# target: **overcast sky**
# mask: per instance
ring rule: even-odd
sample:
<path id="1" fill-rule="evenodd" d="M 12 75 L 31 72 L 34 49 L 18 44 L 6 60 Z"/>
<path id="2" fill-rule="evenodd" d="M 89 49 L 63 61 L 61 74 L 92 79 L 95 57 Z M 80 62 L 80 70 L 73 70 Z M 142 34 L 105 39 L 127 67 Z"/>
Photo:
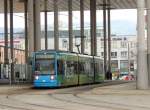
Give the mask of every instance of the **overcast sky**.
<path id="1" fill-rule="evenodd" d="M 114 22 L 119 21 L 121 23 L 120 21 L 122 21 L 123 24 L 126 20 L 126 22 L 131 23 L 136 26 L 133 26 L 134 29 L 136 27 L 137 17 L 137 11 L 135 10 L 115 10 L 111 11 L 111 21 Z M 16 14 L 15 12 L 14 17 L 14 27 L 17 28 L 23 28 L 24 26 L 24 14 Z M 69 26 L 67 25 L 68 21 L 67 23 L 68 17 L 68 13 L 66 12 L 61 12 L 60 15 L 59 20 L 61 23 L 60 25 L 64 26 L 62 25 Z M 80 13 L 78 12 L 74 12 L 73 15 L 73 23 L 75 27 L 76 23 L 78 25 L 80 22 L 80 15 L 79 17 Z M 103 18 L 102 15 L 103 15 L 102 11 L 98 11 L 97 14 L 97 21 L 99 26 L 101 26 L 103 25 L 99 22 L 102 22 Z M 90 19 L 90 12 L 88 11 L 86 12 L 85 13 L 85 23 L 88 23 L 89 25 Z M 48 24 L 52 25 L 54 20 L 53 18 L 53 14 L 52 13 L 48 15 L 48 20 L 51 20 L 47 22 L 49 23 Z M 0 27 L 4 27 L 4 15 L 2 14 L 0 14 Z M 44 15 L 41 16 L 41 22 L 42 20 L 41 24 L 44 25 Z"/>

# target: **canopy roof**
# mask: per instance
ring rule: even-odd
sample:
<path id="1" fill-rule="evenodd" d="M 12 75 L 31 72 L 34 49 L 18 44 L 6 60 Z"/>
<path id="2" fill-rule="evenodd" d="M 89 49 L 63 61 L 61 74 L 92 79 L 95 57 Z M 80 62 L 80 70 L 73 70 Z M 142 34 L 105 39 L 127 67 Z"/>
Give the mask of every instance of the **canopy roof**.
<path id="1" fill-rule="evenodd" d="M 110 0 L 110 3 L 105 4 L 108 6 L 110 6 L 111 9 L 136 9 L 137 7 L 137 0 Z M 14 11 L 17 12 L 23 12 L 24 8 L 24 0 L 14 0 Z M 58 5 L 59 11 L 67 11 L 68 9 L 68 0 L 58 0 Z M 80 10 L 80 0 L 72 0 L 73 2 L 73 10 L 78 11 L 76 10 Z M 53 4 L 53 0 L 48 0 L 48 11 L 53 11 L 54 7 Z M 90 8 L 90 0 L 84 0 L 84 4 L 85 10 L 89 10 Z M 102 9 L 103 5 L 103 0 L 97 0 L 97 10 Z M 3 8 L 4 4 L 3 1 L 5 0 L 0 0 L 0 12 L 3 13 L 4 7 Z M 41 11 L 44 11 L 44 1 L 46 0 L 40 0 L 41 2 Z"/>

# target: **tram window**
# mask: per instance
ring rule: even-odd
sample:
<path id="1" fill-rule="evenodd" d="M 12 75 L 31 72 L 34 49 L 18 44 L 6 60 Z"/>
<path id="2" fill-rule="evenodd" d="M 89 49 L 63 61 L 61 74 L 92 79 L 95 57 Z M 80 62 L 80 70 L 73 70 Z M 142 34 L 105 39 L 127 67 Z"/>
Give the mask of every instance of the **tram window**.
<path id="1" fill-rule="evenodd" d="M 36 61 L 35 67 L 35 71 L 40 71 L 40 74 L 55 74 L 54 69 L 54 61 L 52 60 L 40 60 Z"/>
<path id="2" fill-rule="evenodd" d="M 76 72 L 74 73 L 77 73 L 78 69 L 78 63 L 76 62 L 74 62 L 74 68 Z"/>
<path id="3" fill-rule="evenodd" d="M 64 74 L 64 67 L 63 64 L 64 66 L 64 61 L 62 60 L 58 60 L 57 62 L 58 74 Z"/>
<path id="4" fill-rule="evenodd" d="M 93 74 L 94 72 L 94 63 L 92 61 L 91 64 L 90 74 Z"/>
<path id="5" fill-rule="evenodd" d="M 77 62 L 73 61 L 67 61 L 66 64 L 67 64 L 66 68 L 66 72 L 70 74 L 76 74 L 77 72 Z"/>
<path id="6" fill-rule="evenodd" d="M 54 64 L 52 64 L 54 63 L 50 64 L 50 74 L 54 74 Z"/>
<path id="7" fill-rule="evenodd" d="M 78 63 L 77 62 L 73 62 L 72 66 L 74 67 L 74 74 L 76 74 L 78 70 Z"/>
<path id="8" fill-rule="evenodd" d="M 86 64 L 82 62 L 80 63 L 79 64 L 79 71 L 81 72 L 85 72 L 84 65 Z"/>
<path id="9" fill-rule="evenodd" d="M 35 67 L 35 71 L 40 71 L 40 63 L 36 63 Z"/>
<path id="10" fill-rule="evenodd" d="M 99 71 L 99 67 L 98 63 L 95 63 L 95 73 L 98 73 Z"/>

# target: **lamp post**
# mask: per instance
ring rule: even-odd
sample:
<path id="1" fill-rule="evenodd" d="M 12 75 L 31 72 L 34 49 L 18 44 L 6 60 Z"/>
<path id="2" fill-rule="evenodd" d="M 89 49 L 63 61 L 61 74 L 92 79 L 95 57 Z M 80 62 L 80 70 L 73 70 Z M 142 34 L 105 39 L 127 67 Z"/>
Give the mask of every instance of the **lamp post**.
<path id="1" fill-rule="evenodd" d="M 80 48 L 79 48 L 81 44 L 80 36 L 75 36 L 75 45 L 77 48 L 79 55 L 80 53 Z"/>
<path id="2" fill-rule="evenodd" d="M 128 75 L 130 75 L 130 42 L 128 42 Z"/>
<path id="3" fill-rule="evenodd" d="M 69 47 L 68 42 L 65 38 L 62 43 L 63 43 L 63 48 L 64 46 L 67 50 L 68 51 L 69 51 Z"/>

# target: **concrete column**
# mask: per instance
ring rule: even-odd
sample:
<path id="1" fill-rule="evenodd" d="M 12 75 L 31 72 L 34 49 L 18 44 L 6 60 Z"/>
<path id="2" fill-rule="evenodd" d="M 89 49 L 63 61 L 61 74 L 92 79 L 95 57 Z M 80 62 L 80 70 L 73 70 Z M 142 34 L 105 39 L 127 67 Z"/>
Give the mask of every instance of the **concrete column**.
<path id="1" fill-rule="evenodd" d="M 90 0 L 90 9 L 91 23 L 91 55 L 97 55 L 97 46 L 96 33 L 96 0 Z"/>
<path id="2" fill-rule="evenodd" d="M 31 57 L 32 56 L 32 52 L 34 52 L 34 27 L 33 14 L 34 16 L 33 11 L 33 0 L 28 0 L 28 35 L 29 49 L 29 56 Z"/>
<path id="3" fill-rule="evenodd" d="M 68 0 L 68 11 L 69 17 L 68 15 L 69 19 L 68 23 L 69 27 L 68 25 L 69 29 L 69 51 L 72 52 L 73 52 L 73 40 L 72 29 L 73 31 L 72 23 L 73 25 L 72 20 L 72 0 Z"/>
<path id="4" fill-rule="evenodd" d="M 148 68 L 149 82 L 149 87 L 150 85 L 150 0 L 147 0 L 147 42 L 148 56 Z"/>
<path id="5" fill-rule="evenodd" d="M 34 14 L 35 12 L 34 21 L 34 30 L 35 32 L 34 31 L 35 41 L 35 51 L 41 50 L 41 23 L 40 10 L 41 12 L 40 3 L 42 1 L 38 0 L 34 0 L 35 9 L 34 12 L 35 10 Z"/>
<path id="6" fill-rule="evenodd" d="M 81 53 L 84 54 L 85 47 L 85 43 L 84 38 L 85 37 L 84 34 L 84 0 L 80 0 L 80 18 L 81 22 L 80 20 L 81 33 Z"/>
<path id="7" fill-rule="evenodd" d="M 58 27 L 58 0 L 53 0 L 54 4 L 54 46 L 55 50 L 59 50 L 59 40 Z"/>
<path id="8" fill-rule="evenodd" d="M 47 5 L 48 1 L 47 0 L 43 1 L 45 2 L 44 6 L 45 4 L 45 14 L 44 12 L 45 18 L 45 50 L 49 49 L 47 48 L 48 46 L 48 40 L 47 31 L 48 31 L 47 27 L 48 29 L 47 24 Z"/>
<path id="9" fill-rule="evenodd" d="M 9 7 L 10 11 L 10 45 L 11 49 L 10 47 L 11 51 L 10 49 L 11 53 L 11 61 L 12 59 L 11 66 L 11 77 L 10 81 L 13 82 L 14 82 L 14 63 L 13 65 L 14 59 L 14 50 L 13 52 L 14 48 L 13 40 L 14 42 L 13 32 L 14 34 L 13 29 L 13 0 L 9 0 L 9 4 L 10 8 Z"/>
<path id="10" fill-rule="evenodd" d="M 145 20 L 144 12 L 145 4 L 145 0 L 137 0 L 137 32 L 138 40 L 137 38 L 138 42 L 138 46 L 137 50 L 138 48 L 137 61 L 137 89 L 148 89 L 148 73 L 147 69 L 148 71 L 147 64 L 147 54 L 146 49 L 145 34 L 145 24 L 144 26 Z"/>
<path id="11" fill-rule="evenodd" d="M 28 1 L 26 0 L 24 2 L 24 9 L 25 23 L 25 62 L 28 63 L 28 26 L 27 28 L 28 24 L 28 17 L 27 19 L 28 15 L 27 16 L 28 12 Z"/>
<path id="12" fill-rule="evenodd" d="M 93 19 L 94 17 L 93 21 L 94 19 L 93 23 L 94 29 L 94 34 L 93 32 L 94 36 L 94 55 L 97 56 L 97 25 L 96 12 L 96 0 L 93 1 L 94 5 L 93 4 L 94 8 L 94 13 L 93 17 L 94 15 Z"/>
<path id="13" fill-rule="evenodd" d="M 107 31 L 106 27 L 107 29 L 106 23 L 107 25 L 106 20 L 106 2 L 107 1 L 103 0 L 103 6 L 104 4 L 103 9 L 103 25 L 104 31 L 103 29 L 104 35 L 104 72 L 106 76 L 107 68 L 107 38 L 106 40 L 107 36 Z"/>
<path id="14" fill-rule="evenodd" d="M 108 72 L 111 73 L 111 10 L 112 9 L 108 8 Z M 109 79 L 113 79 L 111 77 L 111 74 L 109 74 Z M 109 2 L 110 4 L 110 1 Z"/>
<path id="15" fill-rule="evenodd" d="M 4 0 L 4 30 L 5 38 L 4 37 L 5 41 L 4 56 L 4 63 L 7 64 L 9 63 L 8 58 L 8 14 L 7 16 L 8 12 L 8 1 L 6 0 Z"/>

